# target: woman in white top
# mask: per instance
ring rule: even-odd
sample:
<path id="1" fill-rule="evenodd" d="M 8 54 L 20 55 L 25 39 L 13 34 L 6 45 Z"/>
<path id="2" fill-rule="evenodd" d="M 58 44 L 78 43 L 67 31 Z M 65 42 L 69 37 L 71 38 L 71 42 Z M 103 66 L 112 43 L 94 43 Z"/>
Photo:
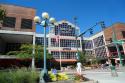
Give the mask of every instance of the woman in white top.
<path id="1" fill-rule="evenodd" d="M 81 75 L 81 68 L 82 64 L 79 62 L 77 62 L 77 68 L 76 66 L 77 72 L 77 73 Z"/>

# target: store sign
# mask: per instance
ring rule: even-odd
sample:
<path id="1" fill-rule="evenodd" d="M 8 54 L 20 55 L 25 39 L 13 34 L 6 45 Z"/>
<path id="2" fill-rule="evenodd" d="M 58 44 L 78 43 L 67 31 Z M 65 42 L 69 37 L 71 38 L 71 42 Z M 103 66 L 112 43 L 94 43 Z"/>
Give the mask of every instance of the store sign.
<path id="1" fill-rule="evenodd" d="M 66 27 L 61 27 L 60 30 L 60 34 L 70 34 L 74 33 L 75 35 L 74 28 Z"/>
<path id="2" fill-rule="evenodd" d="M 63 33 L 72 33 L 72 30 L 74 29 L 70 28 L 60 28 L 60 32 Z"/>
<path id="3" fill-rule="evenodd" d="M 71 50 L 71 48 L 63 48 L 63 50 Z"/>

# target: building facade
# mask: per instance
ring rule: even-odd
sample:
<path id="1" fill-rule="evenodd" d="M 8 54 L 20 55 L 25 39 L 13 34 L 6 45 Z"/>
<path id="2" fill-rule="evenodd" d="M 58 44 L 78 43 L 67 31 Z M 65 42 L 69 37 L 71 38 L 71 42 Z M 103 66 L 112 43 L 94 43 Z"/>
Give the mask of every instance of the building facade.
<path id="1" fill-rule="evenodd" d="M 124 41 L 121 43 L 117 43 L 118 47 L 119 47 L 121 56 L 124 57 L 125 55 L 125 43 L 124 45 L 125 37 L 125 24 L 123 23 L 117 23 L 109 27 L 107 27 L 102 31 L 96 34 L 95 34 L 92 36 L 88 38 L 84 38 L 84 36 L 82 42 L 83 42 L 82 44 L 84 52 L 86 52 L 86 55 L 90 56 L 93 55 L 98 58 L 105 59 L 111 58 L 112 59 L 119 60 L 118 52 L 117 51 L 116 46 L 113 42 L 113 33 L 114 31 L 116 35 L 116 39 L 119 41 L 120 40 Z"/>
<path id="2" fill-rule="evenodd" d="M 76 35 L 79 34 L 80 30 L 80 29 L 71 23 L 67 21 L 63 20 L 64 21 L 60 21 L 56 23 L 54 28 L 51 28 L 50 26 L 49 33 L 47 35 L 47 40 L 46 38 L 47 43 L 47 47 L 49 48 L 47 48 L 50 54 L 52 54 L 53 58 L 58 62 L 60 62 L 60 58 L 62 62 L 74 62 L 78 61 L 76 60 L 77 56 L 76 58 L 77 46 L 78 48 L 79 49 L 77 50 L 82 51 L 81 38 L 81 37 L 78 38 L 76 42 Z M 45 35 L 41 34 L 36 34 L 36 44 L 41 44 L 43 45 L 44 41 L 43 43 L 44 38 L 42 37 Z"/>
<path id="3" fill-rule="evenodd" d="M 31 8 L 23 7 L 12 5 L 0 5 L 6 9 L 6 12 L 7 14 L 4 20 L 2 25 L 0 27 L 0 52 L 1 54 L 5 54 L 10 51 L 12 51 L 19 50 L 19 49 L 22 43 L 23 44 L 27 43 L 34 44 L 43 45 L 44 43 L 44 34 L 37 34 L 35 31 L 35 25 L 33 21 L 33 19 L 35 16 L 35 9 Z M 47 33 L 47 38 L 46 40 L 49 53 L 51 53 L 53 57 L 57 62 L 61 60 L 63 62 L 76 62 L 76 56 L 77 48 L 78 46 L 78 50 L 82 51 L 81 39 L 80 36 L 76 42 L 76 35 L 79 34 L 80 30 L 78 27 L 67 21 L 64 20 L 56 23 L 54 28 L 52 28 L 50 27 L 48 35 Z"/>
<path id="4" fill-rule="evenodd" d="M 121 23 L 117 23 L 113 25 L 110 27 L 105 28 L 104 30 L 88 38 L 84 37 L 78 37 L 77 41 L 76 39 L 76 35 L 80 34 L 80 28 L 69 22 L 65 20 L 63 20 L 56 23 L 55 22 L 55 27 L 49 27 L 49 32 L 47 35 L 46 42 L 49 53 L 51 53 L 55 61 L 59 62 L 60 60 L 63 62 L 76 62 L 77 60 L 76 54 L 77 50 L 77 46 L 79 51 L 82 51 L 86 53 L 86 55 L 90 56 L 94 56 L 99 58 L 106 59 L 109 57 L 118 58 L 118 54 L 116 48 L 114 44 L 111 40 L 112 40 L 113 28 L 115 29 L 116 34 L 116 38 L 119 40 L 125 40 L 125 24 Z M 44 34 L 39 34 L 35 32 L 35 25 L 33 21 L 33 19 L 35 16 L 36 11 L 32 8 L 21 7 L 12 5 L 2 5 L 6 10 L 6 14 L 7 14 L 3 22 L 3 24 L 0 24 L 0 54 L 4 54 L 10 51 L 18 50 L 21 45 L 22 44 L 26 43 L 42 45 L 44 44 Z M 123 42 L 122 44 L 118 44 L 121 53 L 124 57 L 125 45 Z"/>
<path id="5" fill-rule="evenodd" d="M 3 21 L 3 24 L 0 24 L 0 54 L 4 54 L 10 51 L 19 50 L 19 46 L 20 48 L 21 44 L 26 43 L 31 43 L 32 45 L 33 41 L 33 36 L 35 32 L 35 23 L 33 21 L 34 15 L 35 17 L 35 11 L 36 13 L 35 9 L 31 8 L 22 7 L 13 5 L 6 5 L 1 4 L 2 7 L 5 8 L 6 12 L 6 16 Z"/>

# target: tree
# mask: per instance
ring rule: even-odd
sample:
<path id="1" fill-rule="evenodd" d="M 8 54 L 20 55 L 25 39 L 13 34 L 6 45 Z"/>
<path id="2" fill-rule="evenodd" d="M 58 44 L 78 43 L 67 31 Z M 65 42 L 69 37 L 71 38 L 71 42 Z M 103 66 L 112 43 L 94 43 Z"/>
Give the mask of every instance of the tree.
<path id="1" fill-rule="evenodd" d="M 92 64 L 96 64 L 100 62 L 100 59 L 95 57 L 96 56 L 90 55 L 88 55 L 84 52 L 79 51 L 79 61 L 84 65 L 86 65 L 87 62 L 90 62 Z"/>
<path id="2" fill-rule="evenodd" d="M 6 15 L 6 11 L 5 8 L 3 8 L 0 4 L 0 24 L 4 22 L 3 21 Z"/>
<path id="3" fill-rule="evenodd" d="M 86 56 L 84 52 L 79 51 L 78 54 L 79 52 L 79 61 L 83 64 L 81 65 L 85 65 L 86 61 Z"/>
<path id="4" fill-rule="evenodd" d="M 31 44 L 22 44 L 19 51 L 11 51 L 6 54 L 9 55 L 14 55 L 19 58 L 32 58 L 32 49 L 33 45 Z M 43 46 L 39 45 L 35 45 L 35 58 L 38 59 L 43 59 L 43 54 L 44 54 L 43 50 Z M 47 52 L 47 59 L 52 59 L 52 55 L 48 53 L 48 50 Z"/>

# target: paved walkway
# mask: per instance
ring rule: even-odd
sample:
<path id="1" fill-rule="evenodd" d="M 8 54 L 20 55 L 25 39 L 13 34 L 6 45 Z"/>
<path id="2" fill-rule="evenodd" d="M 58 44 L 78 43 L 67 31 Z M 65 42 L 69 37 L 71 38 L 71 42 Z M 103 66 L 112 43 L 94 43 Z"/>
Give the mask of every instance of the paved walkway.
<path id="1" fill-rule="evenodd" d="M 102 70 L 103 69 L 98 69 L 90 70 L 82 71 L 82 74 L 86 77 L 90 79 L 97 80 L 100 82 L 98 83 L 124 83 L 125 81 L 125 67 L 120 69 L 118 68 L 117 67 L 118 77 L 113 77 L 112 78 L 110 69 L 106 69 Z M 76 70 L 72 70 L 68 71 L 64 71 L 69 74 L 73 74 L 76 73 Z"/>
<path id="2" fill-rule="evenodd" d="M 98 80 L 99 82 L 100 83 L 124 83 L 125 81 L 125 72 L 118 72 L 118 77 L 112 77 L 110 72 L 84 72 L 84 76 L 89 78 L 90 79 Z"/>

